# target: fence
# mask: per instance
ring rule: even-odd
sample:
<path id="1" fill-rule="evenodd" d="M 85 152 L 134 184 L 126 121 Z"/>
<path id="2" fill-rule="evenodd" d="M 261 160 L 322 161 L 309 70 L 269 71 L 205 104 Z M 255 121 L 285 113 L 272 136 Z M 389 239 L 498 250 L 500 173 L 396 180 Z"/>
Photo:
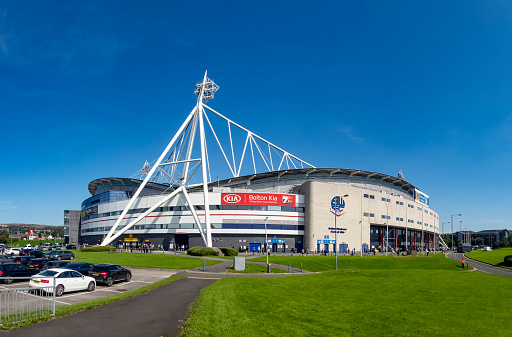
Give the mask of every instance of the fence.
<path id="1" fill-rule="evenodd" d="M 50 285 L 36 289 L 27 287 L 0 289 L 0 326 L 14 324 L 23 322 L 48 318 L 55 316 L 55 278 L 47 278 Z M 9 277 L 9 281 L 24 280 L 30 279 L 30 277 Z"/>

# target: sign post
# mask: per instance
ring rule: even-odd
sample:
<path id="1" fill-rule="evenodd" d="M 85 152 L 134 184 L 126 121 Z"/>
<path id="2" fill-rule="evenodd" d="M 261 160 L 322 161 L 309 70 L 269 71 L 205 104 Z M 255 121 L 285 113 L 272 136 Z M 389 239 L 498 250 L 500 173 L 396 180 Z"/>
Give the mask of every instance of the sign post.
<path id="1" fill-rule="evenodd" d="M 348 194 L 347 194 L 343 196 L 335 196 L 331 201 L 331 207 L 330 211 L 334 214 L 335 218 L 335 225 L 334 229 L 335 237 L 334 249 L 335 253 L 335 267 L 336 271 L 338 269 L 337 248 L 338 245 L 337 240 L 337 231 L 338 233 L 336 221 L 337 216 L 341 216 L 345 213 L 344 206 L 345 208 L 345 203 L 343 199 L 344 197 L 348 197 Z"/>

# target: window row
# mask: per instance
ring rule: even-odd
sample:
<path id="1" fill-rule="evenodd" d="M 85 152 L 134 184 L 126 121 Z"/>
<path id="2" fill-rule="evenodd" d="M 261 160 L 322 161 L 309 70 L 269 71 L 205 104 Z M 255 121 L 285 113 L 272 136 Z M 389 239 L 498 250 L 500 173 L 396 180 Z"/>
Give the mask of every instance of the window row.
<path id="1" fill-rule="evenodd" d="M 195 223 L 187 223 L 185 224 L 159 224 L 137 225 L 133 226 L 130 230 L 161 229 L 193 229 L 198 227 Z M 212 228 L 217 229 L 260 229 L 265 230 L 265 224 L 236 224 L 226 223 L 224 224 L 211 224 Z M 267 230 L 304 230 L 304 225 L 291 225 L 271 224 L 267 224 Z M 81 233 L 100 232 L 107 231 L 111 229 L 109 225 L 108 227 L 98 227 L 83 229 Z"/>
<path id="2" fill-rule="evenodd" d="M 268 211 L 296 212 L 304 213 L 304 207 L 276 206 L 252 205 L 210 205 L 210 210 L 245 210 Z M 161 207 L 157 208 L 152 212 L 164 212 L 189 211 L 188 207 L 184 206 L 171 206 L 167 207 Z M 93 214 L 83 217 L 82 220 L 86 220 L 104 217 L 121 215 L 123 211 L 116 211 L 112 212 L 108 212 L 96 214 Z M 138 209 L 132 209 L 127 212 L 127 214 L 138 214 L 146 212 L 150 208 L 140 208 Z M 196 210 L 204 210 L 204 205 L 195 205 Z"/>
<path id="3" fill-rule="evenodd" d="M 364 197 L 367 198 L 371 199 L 375 199 L 374 195 L 364 194 Z"/>

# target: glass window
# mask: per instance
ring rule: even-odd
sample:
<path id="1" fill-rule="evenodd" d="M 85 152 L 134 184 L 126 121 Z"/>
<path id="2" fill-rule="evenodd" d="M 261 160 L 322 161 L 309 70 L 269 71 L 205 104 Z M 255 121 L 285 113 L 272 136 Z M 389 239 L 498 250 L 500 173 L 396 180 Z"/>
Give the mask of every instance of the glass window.
<path id="1" fill-rule="evenodd" d="M 382 197 L 381 199 L 382 201 L 386 201 L 386 198 Z"/>
<path id="2" fill-rule="evenodd" d="M 282 211 L 289 212 L 295 212 L 297 211 L 295 207 L 284 206 L 280 207 L 282 208 Z"/>
<path id="3" fill-rule="evenodd" d="M 251 210 L 252 208 L 252 206 L 248 205 L 238 205 L 238 210 Z"/>
<path id="4" fill-rule="evenodd" d="M 365 199 L 366 198 L 369 198 L 369 195 L 368 194 L 364 194 Z"/>
<path id="5" fill-rule="evenodd" d="M 370 214 L 365 212 L 364 215 L 364 216 L 368 217 L 369 215 Z"/>
<path id="6" fill-rule="evenodd" d="M 220 210 L 221 208 L 221 206 L 219 205 L 210 205 L 209 208 L 211 210 Z"/>
<path id="7" fill-rule="evenodd" d="M 237 205 L 222 205 L 222 209 L 225 210 L 237 210 Z"/>
<path id="8" fill-rule="evenodd" d="M 281 206 L 267 206 L 267 209 L 270 211 L 279 211 L 281 210 Z"/>
<path id="9" fill-rule="evenodd" d="M 370 199 L 374 199 L 374 195 L 370 195 Z"/>
<path id="10" fill-rule="evenodd" d="M 374 213 L 370 213 L 370 217 L 374 217 Z"/>

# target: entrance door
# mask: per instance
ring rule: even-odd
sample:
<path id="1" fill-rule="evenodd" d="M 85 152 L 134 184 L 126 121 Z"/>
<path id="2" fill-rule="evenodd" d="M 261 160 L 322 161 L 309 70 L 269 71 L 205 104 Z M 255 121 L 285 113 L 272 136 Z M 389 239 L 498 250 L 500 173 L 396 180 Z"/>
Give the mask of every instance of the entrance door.
<path id="1" fill-rule="evenodd" d="M 248 251 L 255 253 L 253 252 L 258 252 L 258 247 L 262 246 L 261 245 L 260 243 L 250 243 L 249 249 L 251 249 Z"/>
<path id="2" fill-rule="evenodd" d="M 321 252 L 320 251 L 320 244 L 317 244 L 317 253 Z"/>
<path id="3" fill-rule="evenodd" d="M 326 246 L 324 248 L 327 254 L 328 252 L 329 254 L 329 244 L 325 244 L 324 246 Z"/>
<path id="4" fill-rule="evenodd" d="M 175 234 L 175 238 L 176 248 L 177 250 L 181 250 L 183 246 L 186 249 L 190 248 L 189 247 L 189 235 L 187 234 Z"/>
<path id="5" fill-rule="evenodd" d="M 296 250 L 298 253 L 302 253 L 303 246 L 302 242 L 296 242 L 295 246 Z"/>
<path id="6" fill-rule="evenodd" d="M 344 243 L 343 243 L 341 244 L 340 245 L 341 249 L 341 253 L 342 253 L 346 254 L 348 250 L 348 244 Z"/>
<path id="7" fill-rule="evenodd" d="M 364 252 L 368 252 L 368 244 L 364 243 L 363 243 L 362 247 L 362 251 Z"/>

